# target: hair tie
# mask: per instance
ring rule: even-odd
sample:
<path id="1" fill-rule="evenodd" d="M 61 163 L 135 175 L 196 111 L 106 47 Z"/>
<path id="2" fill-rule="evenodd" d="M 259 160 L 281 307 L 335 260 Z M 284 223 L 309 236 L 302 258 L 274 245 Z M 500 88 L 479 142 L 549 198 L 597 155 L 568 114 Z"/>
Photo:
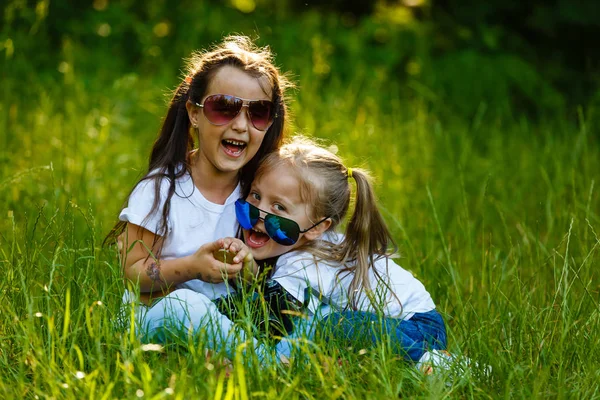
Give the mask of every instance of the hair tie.
<path id="1" fill-rule="evenodd" d="M 349 179 L 353 177 L 352 172 L 352 168 L 347 168 L 347 178 Z"/>

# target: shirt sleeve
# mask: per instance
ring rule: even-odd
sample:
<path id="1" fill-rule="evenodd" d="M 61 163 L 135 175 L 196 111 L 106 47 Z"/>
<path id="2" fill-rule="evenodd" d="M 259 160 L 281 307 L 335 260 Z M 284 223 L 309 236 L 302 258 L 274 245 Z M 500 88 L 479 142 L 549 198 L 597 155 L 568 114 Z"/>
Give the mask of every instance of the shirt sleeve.
<path id="1" fill-rule="evenodd" d="M 152 207 L 155 197 L 155 181 L 152 179 L 146 179 L 139 183 L 133 191 L 128 200 L 127 207 L 122 210 L 119 216 L 119 219 L 142 227 L 155 234 L 160 236 L 164 235 L 165 231 L 160 229 L 162 217 L 162 212 L 166 195 L 166 188 L 164 180 L 161 183 L 160 199 L 159 206 L 151 213 Z M 170 227 L 166 228 L 170 231 Z"/>
<path id="2" fill-rule="evenodd" d="M 305 298 L 305 291 L 310 285 L 309 279 L 308 279 L 305 267 L 301 261 L 291 262 L 286 260 L 283 264 L 278 263 L 276 270 L 271 278 L 276 281 L 290 294 L 300 302 L 304 304 Z"/>
<path id="3" fill-rule="evenodd" d="M 313 255 L 306 252 L 293 252 L 283 256 L 278 260 L 272 279 L 276 281 L 289 293 L 300 302 L 304 303 L 306 299 L 306 295 L 309 295 L 311 301 L 309 305 L 310 312 L 313 312 L 320 301 L 328 302 L 327 298 L 331 296 L 336 270 L 323 263 L 317 263 Z"/>

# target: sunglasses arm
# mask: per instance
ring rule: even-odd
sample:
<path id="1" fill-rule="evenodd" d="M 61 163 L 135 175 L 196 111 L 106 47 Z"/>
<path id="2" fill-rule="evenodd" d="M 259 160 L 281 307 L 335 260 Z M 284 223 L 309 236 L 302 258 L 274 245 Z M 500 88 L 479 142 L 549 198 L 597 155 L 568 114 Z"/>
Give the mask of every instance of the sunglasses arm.
<path id="1" fill-rule="evenodd" d="M 308 228 L 304 230 L 300 230 L 299 233 L 305 233 L 319 225 L 324 222 L 328 219 L 330 218 L 328 217 L 326 217 L 321 220 Z"/>

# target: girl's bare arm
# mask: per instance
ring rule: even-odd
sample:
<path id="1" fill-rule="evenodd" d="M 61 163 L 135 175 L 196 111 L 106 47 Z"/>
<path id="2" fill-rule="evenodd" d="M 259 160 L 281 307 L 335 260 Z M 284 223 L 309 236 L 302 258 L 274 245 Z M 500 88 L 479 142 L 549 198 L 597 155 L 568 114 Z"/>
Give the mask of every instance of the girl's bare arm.
<path id="1" fill-rule="evenodd" d="M 156 235 L 141 227 L 133 224 L 129 224 L 123 236 L 122 250 L 123 264 L 125 278 L 139 286 L 139 290 L 143 293 L 160 292 L 161 294 L 176 285 L 192 279 L 200 279 L 207 282 L 216 283 L 221 282 L 236 275 L 241 269 L 244 263 L 227 264 L 214 258 L 213 252 L 223 247 L 223 242 L 217 241 L 203 245 L 193 254 L 179 258 L 167 260 L 156 259 L 155 255 L 150 255 Z M 154 248 L 158 248 L 163 244 L 160 236 Z"/>

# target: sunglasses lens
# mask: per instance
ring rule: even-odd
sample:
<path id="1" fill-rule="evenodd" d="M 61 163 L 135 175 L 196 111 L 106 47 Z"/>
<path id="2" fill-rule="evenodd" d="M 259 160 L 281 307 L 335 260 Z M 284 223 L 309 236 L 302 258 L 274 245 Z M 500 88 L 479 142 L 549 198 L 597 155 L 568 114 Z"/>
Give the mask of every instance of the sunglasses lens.
<path id="1" fill-rule="evenodd" d="M 259 219 L 259 214 L 260 212 L 257 208 L 243 200 L 240 199 L 236 201 L 235 206 L 236 215 L 238 222 L 242 228 L 247 230 L 251 229 L 255 226 Z"/>
<path id="2" fill-rule="evenodd" d="M 249 103 L 249 112 L 253 126 L 257 129 L 262 130 L 268 129 L 273 121 L 273 115 L 272 111 L 273 107 L 273 102 L 264 100 L 266 101 L 253 101 Z"/>
<path id="3" fill-rule="evenodd" d="M 207 97 L 204 101 L 204 114 L 210 122 L 216 125 L 225 125 L 234 119 L 240 111 L 243 105 L 243 101 L 236 97 L 228 95 L 214 95 Z"/>
<path id="4" fill-rule="evenodd" d="M 289 246 L 294 244 L 298 239 L 300 230 L 297 223 L 289 219 L 270 214 L 264 219 L 265 228 L 269 236 L 276 242 L 282 245 Z"/>

